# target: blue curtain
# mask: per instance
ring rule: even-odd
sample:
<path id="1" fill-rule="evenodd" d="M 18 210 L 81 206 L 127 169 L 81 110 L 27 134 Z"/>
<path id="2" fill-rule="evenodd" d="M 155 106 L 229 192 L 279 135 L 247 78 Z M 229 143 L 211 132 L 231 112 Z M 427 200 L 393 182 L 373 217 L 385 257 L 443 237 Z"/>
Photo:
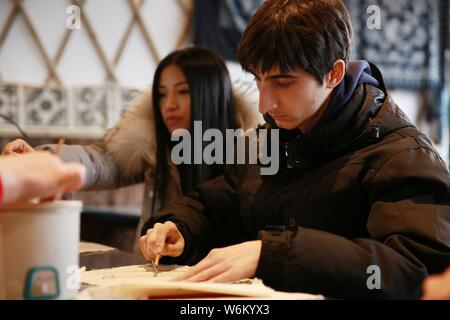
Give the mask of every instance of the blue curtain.
<path id="1" fill-rule="evenodd" d="M 440 143 L 443 130 L 448 130 L 448 106 L 443 98 L 445 93 L 444 60 L 445 49 L 449 47 L 450 37 L 449 25 L 450 13 L 450 0 L 344 0 L 350 12 L 354 29 L 354 39 L 353 58 L 369 60 L 379 66 L 384 76 L 386 85 L 391 89 L 405 89 L 423 92 L 427 103 L 427 117 L 430 122 L 436 122 L 440 126 L 433 138 L 435 142 Z M 194 44 L 205 46 L 212 49 L 228 60 L 236 60 L 235 52 L 238 41 L 250 17 L 263 0 L 195 0 L 193 31 Z M 381 29 L 368 29 L 367 20 L 371 14 L 366 11 L 370 5 L 377 5 L 381 13 Z"/>
<path id="2" fill-rule="evenodd" d="M 353 58 L 369 60 L 377 65 L 381 70 L 384 76 L 386 85 L 391 89 L 403 89 L 423 92 L 427 104 L 426 109 L 428 122 L 437 122 L 438 129 L 432 138 L 438 144 L 441 140 L 443 130 L 448 130 L 448 118 L 442 119 L 446 113 L 447 106 L 443 105 L 445 102 L 443 98 L 445 85 L 444 68 L 444 54 L 449 42 L 449 0 L 346 0 L 345 2 L 350 12 L 354 29 L 354 39 Z M 366 12 L 370 5 L 376 5 L 380 9 L 381 17 L 380 29 L 372 29 L 367 26 L 368 19 L 374 12 Z"/>
<path id="3" fill-rule="evenodd" d="M 194 7 L 193 36 L 193 40 L 195 44 L 210 48 L 219 54 L 224 58 L 228 60 L 236 60 L 236 47 L 241 35 L 245 28 L 249 19 L 256 9 L 264 0 L 195 0 Z"/>

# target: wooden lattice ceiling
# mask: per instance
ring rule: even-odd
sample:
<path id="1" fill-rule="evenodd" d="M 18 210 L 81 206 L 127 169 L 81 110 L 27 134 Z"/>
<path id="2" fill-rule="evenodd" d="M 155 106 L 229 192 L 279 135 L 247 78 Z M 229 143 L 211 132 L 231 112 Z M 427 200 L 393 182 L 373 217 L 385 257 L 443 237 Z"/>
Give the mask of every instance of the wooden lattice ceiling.
<path id="1" fill-rule="evenodd" d="M 122 36 L 112 61 L 108 60 L 104 50 L 97 38 L 96 33 L 87 15 L 83 14 L 81 16 L 83 28 L 86 28 L 87 33 L 107 75 L 107 80 L 117 84 L 118 80 L 115 70 L 121 58 L 134 26 L 137 25 L 143 37 L 145 44 L 148 49 L 150 57 L 158 64 L 160 57 L 155 47 L 154 42 L 141 15 L 141 10 L 146 0 L 122 0 L 127 2 L 128 6 L 132 13 L 132 17 L 129 22 Z M 12 2 L 13 7 L 7 18 L 3 28 L 0 32 L 0 51 L 15 20 L 21 17 L 25 23 L 26 27 L 29 32 L 43 59 L 47 68 L 48 75 L 42 87 L 62 87 L 64 84 L 61 78 L 58 74 L 57 67 L 65 51 L 68 42 L 73 32 L 67 28 L 59 44 L 54 57 L 51 57 L 43 44 L 42 39 L 36 30 L 27 12 L 22 3 L 23 0 L 8 0 Z M 189 31 L 192 18 L 192 3 L 188 0 L 177 0 L 177 3 L 186 17 L 185 22 L 176 43 L 175 49 L 179 48 L 189 35 Z M 94 0 L 67 0 L 69 6 L 71 4 L 79 6 L 82 11 L 88 1 L 96 1 Z M 0 80 L 3 78 L 0 73 Z"/>

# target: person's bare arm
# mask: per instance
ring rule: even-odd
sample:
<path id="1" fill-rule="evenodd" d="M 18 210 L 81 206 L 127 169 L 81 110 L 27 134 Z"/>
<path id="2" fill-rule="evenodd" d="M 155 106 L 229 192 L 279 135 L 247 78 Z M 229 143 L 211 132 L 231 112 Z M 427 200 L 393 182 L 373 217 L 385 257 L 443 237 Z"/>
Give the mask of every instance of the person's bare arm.
<path id="1" fill-rule="evenodd" d="M 432 275 L 426 279 L 423 285 L 423 295 L 422 299 L 427 300 L 450 300 L 450 265 L 445 272 L 441 274 L 437 275 Z"/>
<path id="2" fill-rule="evenodd" d="M 86 179 L 86 170 L 81 164 L 75 163 L 64 163 L 57 157 L 47 152 L 41 152 L 40 151 L 25 154 L 4 156 L 0 157 L 0 177 L 3 189 L 3 194 L 2 205 L 12 204 L 22 202 L 36 197 L 40 197 L 44 198 L 53 196 L 60 193 L 74 191 L 82 187 Z"/>
<path id="3" fill-rule="evenodd" d="M 64 144 L 60 146 L 60 153 L 59 155 L 64 162 L 74 162 L 82 164 L 86 170 L 86 177 L 83 190 L 104 190 L 113 189 L 142 182 L 143 178 L 142 172 L 135 173 L 123 175 L 123 168 L 121 168 L 106 150 L 104 141 L 99 142 L 86 145 L 68 145 Z M 5 155 L 15 155 L 39 151 L 47 151 L 54 154 L 56 153 L 57 145 L 53 144 L 42 145 L 35 148 L 31 147 L 27 142 L 21 139 L 17 139 L 8 143 L 4 148 L 2 154 Z"/>

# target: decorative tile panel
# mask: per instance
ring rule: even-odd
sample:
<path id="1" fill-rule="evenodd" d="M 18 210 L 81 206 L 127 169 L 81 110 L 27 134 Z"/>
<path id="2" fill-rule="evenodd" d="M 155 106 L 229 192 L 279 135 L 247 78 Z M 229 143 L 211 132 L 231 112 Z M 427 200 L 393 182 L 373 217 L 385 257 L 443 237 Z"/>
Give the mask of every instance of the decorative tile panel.
<path id="1" fill-rule="evenodd" d="M 103 127 L 107 125 L 108 119 L 108 106 L 111 104 L 110 99 L 110 94 L 106 88 L 84 87 L 85 88 L 76 89 L 74 92 L 75 126 L 98 126 Z"/>
<path id="2" fill-rule="evenodd" d="M 30 87 L 25 87 L 24 92 L 25 100 L 24 104 L 25 116 L 25 126 L 46 126 L 50 127 L 55 126 L 68 126 L 67 111 L 68 106 L 66 92 L 61 89 L 46 89 Z"/>
<path id="3" fill-rule="evenodd" d="M 9 118 L 15 122 L 17 122 L 19 117 L 19 106 L 18 85 L 0 85 L 0 114 Z M 7 120 L 0 116 L 0 125 L 9 124 Z"/>
<path id="4" fill-rule="evenodd" d="M 0 83 L 0 114 L 11 118 L 18 123 L 23 131 L 33 137 L 79 137 L 96 139 L 100 137 L 119 120 L 121 112 L 135 102 L 138 96 L 143 91 L 133 88 L 122 88 L 114 85 L 77 87 L 60 89 L 49 89 L 6 83 Z M 19 131 L 0 116 L 0 136 L 17 136 Z"/>

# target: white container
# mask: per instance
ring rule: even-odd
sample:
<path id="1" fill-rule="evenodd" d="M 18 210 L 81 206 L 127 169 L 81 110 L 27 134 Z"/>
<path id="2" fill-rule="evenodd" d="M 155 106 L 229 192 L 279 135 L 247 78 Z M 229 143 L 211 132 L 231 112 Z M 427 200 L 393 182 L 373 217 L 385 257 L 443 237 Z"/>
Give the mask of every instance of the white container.
<path id="1" fill-rule="evenodd" d="M 70 283 L 70 270 L 79 265 L 79 251 L 80 215 L 82 208 L 82 201 L 56 201 L 40 204 L 28 204 L 12 208 L 0 209 L 0 299 L 73 299 L 78 289 L 66 284 Z"/>

